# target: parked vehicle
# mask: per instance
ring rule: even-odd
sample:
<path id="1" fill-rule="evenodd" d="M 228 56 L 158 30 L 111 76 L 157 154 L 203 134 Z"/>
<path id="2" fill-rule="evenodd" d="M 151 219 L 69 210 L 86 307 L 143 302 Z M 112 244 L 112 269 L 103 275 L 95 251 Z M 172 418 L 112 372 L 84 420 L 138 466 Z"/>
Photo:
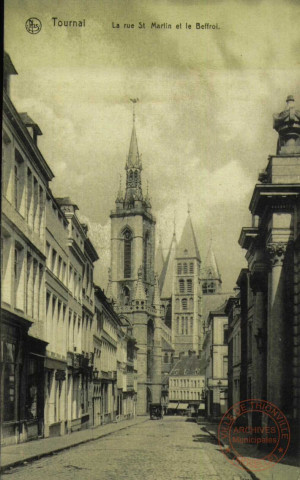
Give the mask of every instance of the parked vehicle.
<path id="1" fill-rule="evenodd" d="M 150 406 L 149 410 L 150 412 L 150 419 L 153 420 L 158 419 L 162 419 L 163 417 L 163 407 L 161 404 L 157 403 L 151 403 Z"/>

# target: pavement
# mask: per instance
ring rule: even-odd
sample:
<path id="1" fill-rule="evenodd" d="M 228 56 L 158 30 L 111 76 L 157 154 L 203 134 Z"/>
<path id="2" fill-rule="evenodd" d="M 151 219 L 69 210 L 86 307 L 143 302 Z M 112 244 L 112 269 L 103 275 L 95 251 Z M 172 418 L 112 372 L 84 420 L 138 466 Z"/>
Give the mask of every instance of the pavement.
<path id="1" fill-rule="evenodd" d="M 0 473 L 17 466 L 28 463 L 46 456 L 56 454 L 70 448 L 96 440 L 119 431 L 147 421 L 150 417 L 146 416 L 140 416 L 133 419 L 121 421 L 117 423 L 112 423 L 105 425 L 76 432 L 62 436 L 40 439 L 18 444 L 1 447 L 1 452 Z"/>
<path id="2" fill-rule="evenodd" d="M 244 456 L 237 457 L 233 455 L 229 445 L 227 445 L 221 442 L 224 448 L 229 451 L 227 455 L 232 462 L 239 465 L 249 473 L 253 480 L 280 480 L 284 479 L 293 480 L 300 480 L 300 458 L 298 457 L 287 454 L 281 462 L 277 463 L 272 462 L 257 458 L 250 457 L 249 452 L 246 445 L 242 452 Z M 207 422 L 201 427 L 218 441 L 218 424 L 208 423 Z M 253 464 L 253 458 L 255 462 L 255 467 L 249 467 L 249 465 Z M 242 451 L 240 447 L 238 451 Z"/>

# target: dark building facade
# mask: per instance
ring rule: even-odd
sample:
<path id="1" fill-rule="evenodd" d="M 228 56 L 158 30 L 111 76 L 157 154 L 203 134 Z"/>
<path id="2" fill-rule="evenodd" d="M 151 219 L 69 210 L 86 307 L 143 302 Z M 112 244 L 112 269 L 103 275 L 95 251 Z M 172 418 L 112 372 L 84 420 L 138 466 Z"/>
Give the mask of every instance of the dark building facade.
<path id="1" fill-rule="evenodd" d="M 300 409 L 300 342 L 299 245 L 300 143 L 300 112 L 295 108 L 293 96 L 288 96 L 285 110 L 274 116 L 273 128 L 278 132 L 277 150 L 275 155 L 270 155 L 266 169 L 259 176 L 259 183 L 255 186 L 250 205 L 252 217 L 252 226 L 243 228 L 238 242 L 247 252 L 248 269 L 241 272 L 238 282 L 240 288 L 241 348 L 244 356 L 241 360 L 241 397 L 265 399 L 273 403 L 283 411 L 289 420 L 293 432 L 291 440 L 296 440 L 299 431 Z"/>

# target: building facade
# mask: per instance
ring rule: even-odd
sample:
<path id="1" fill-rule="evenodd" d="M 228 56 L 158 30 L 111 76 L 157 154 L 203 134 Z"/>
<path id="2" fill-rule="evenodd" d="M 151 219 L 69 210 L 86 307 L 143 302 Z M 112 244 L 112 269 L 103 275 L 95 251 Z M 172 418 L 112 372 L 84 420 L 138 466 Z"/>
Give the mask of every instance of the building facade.
<path id="1" fill-rule="evenodd" d="M 225 311 L 225 303 L 220 308 L 209 313 L 206 329 L 206 333 L 203 345 L 203 357 L 205 365 L 206 408 L 208 418 L 219 417 L 227 411 L 228 381 L 228 318 Z"/>
<path id="2" fill-rule="evenodd" d="M 275 155 L 270 155 L 266 169 L 259 176 L 259 183 L 255 186 L 250 205 L 253 226 L 242 229 L 239 243 L 246 251 L 246 258 L 248 262 L 248 272 L 241 283 L 241 301 L 244 297 L 248 304 L 247 325 L 246 331 L 248 355 L 251 359 L 251 371 L 248 371 L 247 388 L 248 398 L 260 398 L 270 401 L 283 411 L 290 422 L 293 431 L 293 439 L 299 439 L 300 403 L 299 362 L 300 357 L 299 338 L 300 333 L 299 300 L 299 213 L 300 171 L 300 113 L 295 107 L 294 98 L 289 96 L 284 110 L 279 114 L 274 115 L 273 127 L 278 134 L 277 150 Z"/>
<path id="3" fill-rule="evenodd" d="M 181 353 L 179 359 L 174 364 L 169 374 L 169 401 L 168 408 L 171 413 L 182 413 L 186 414 L 188 412 L 192 415 L 197 413 L 200 404 L 204 402 L 205 394 L 205 376 L 201 372 L 203 371 L 202 360 L 200 360 L 195 351 L 190 351 L 185 354 Z"/>

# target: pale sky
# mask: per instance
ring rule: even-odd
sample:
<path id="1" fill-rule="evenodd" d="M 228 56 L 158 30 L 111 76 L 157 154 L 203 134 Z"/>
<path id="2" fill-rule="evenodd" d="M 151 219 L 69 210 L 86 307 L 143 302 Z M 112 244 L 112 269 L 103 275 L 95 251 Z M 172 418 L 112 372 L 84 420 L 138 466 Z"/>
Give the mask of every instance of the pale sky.
<path id="1" fill-rule="evenodd" d="M 246 266 L 245 253 L 237 244 L 241 228 L 252 224 L 248 207 L 258 174 L 267 164 L 268 155 L 276 153 L 277 134 L 272 127 L 272 114 L 284 109 L 286 96 L 292 93 L 300 107 L 299 57 L 300 47 L 299 19 L 300 2 L 289 0 L 242 1 L 220 0 L 201 1 L 59 0 L 7 0 L 5 11 L 5 49 L 9 53 L 18 73 L 12 80 L 11 98 L 19 112 L 26 111 L 39 125 L 44 135 L 39 140 L 40 149 L 55 174 L 51 187 L 55 196 L 70 196 L 79 206 L 82 217 L 90 224 L 91 234 L 101 259 L 97 268 L 96 280 L 106 287 L 106 271 L 109 261 L 109 212 L 114 207 L 120 172 L 125 180 L 124 168 L 129 146 L 132 123 L 132 109 L 129 98 L 138 97 L 136 124 L 139 149 L 142 154 L 144 193 L 148 181 L 153 210 L 166 253 L 171 239 L 175 211 L 177 236 L 179 240 L 189 204 L 203 261 L 211 235 L 225 290 L 231 290 L 242 267 Z M 52 17 L 64 20 L 85 20 L 85 28 L 54 27 Z M 38 17 L 42 23 L 42 31 L 36 35 L 29 34 L 24 27 L 28 17 Z M 146 29 L 112 29 L 112 22 L 119 24 L 145 22 Z M 219 24 L 220 30 L 195 30 L 195 22 Z M 150 29 L 152 22 L 172 24 L 172 29 Z M 185 22 L 192 24 L 192 30 L 185 30 Z M 180 22 L 183 28 L 175 29 Z"/>

